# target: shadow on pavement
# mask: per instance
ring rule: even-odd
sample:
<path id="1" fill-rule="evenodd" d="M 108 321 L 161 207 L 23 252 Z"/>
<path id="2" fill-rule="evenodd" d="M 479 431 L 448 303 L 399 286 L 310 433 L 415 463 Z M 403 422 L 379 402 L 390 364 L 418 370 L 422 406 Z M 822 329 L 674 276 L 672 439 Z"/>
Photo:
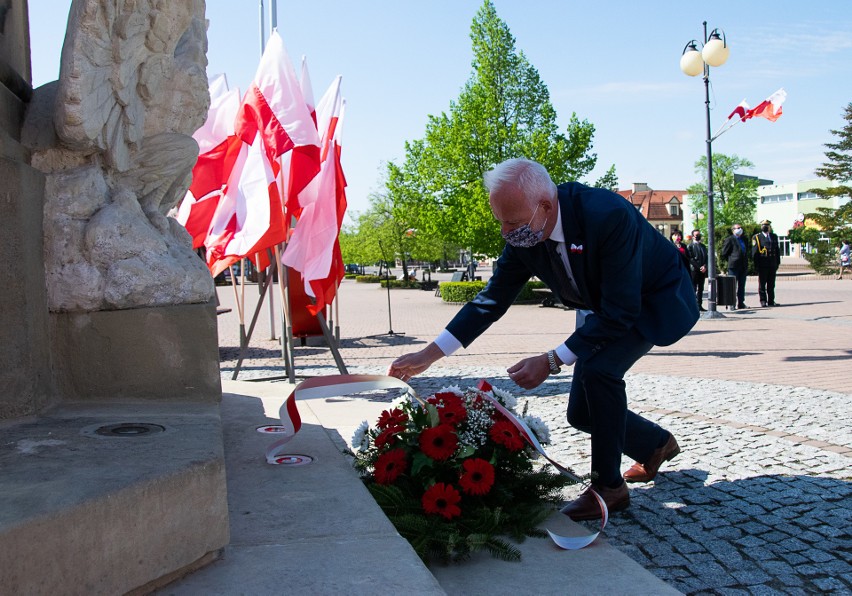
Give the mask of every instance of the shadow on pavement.
<path id="1" fill-rule="evenodd" d="M 631 492 L 631 508 L 613 516 L 605 534 L 609 541 L 659 577 L 684 593 L 731 588 L 770 589 L 785 592 L 794 586 L 804 593 L 821 593 L 840 576 L 847 576 L 852 571 L 848 551 L 852 518 L 852 483 L 833 478 L 797 475 L 769 475 L 708 482 L 708 472 L 696 469 L 660 473 L 653 485 L 633 485 Z M 842 582 L 835 588 L 844 590 Z"/>
<path id="2" fill-rule="evenodd" d="M 762 352 L 730 351 L 691 351 L 687 352 L 667 351 L 652 351 L 647 354 L 649 356 L 680 356 L 703 357 L 713 357 L 725 359 L 739 358 L 746 356 L 753 356 L 762 354 Z"/>
<path id="3" fill-rule="evenodd" d="M 793 362 L 814 361 L 821 361 L 848 360 L 852 355 L 852 350 L 846 350 L 833 355 L 819 356 L 789 356 L 784 358 L 785 361 Z"/>
<path id="4" fill-rule="evenodd" d="M 371 348 L 383 346 L 414 345 L 428 343 L 424 340 L 413 336 L 407 336 L 396 332 L 394 335 L 384 334 L 354 338 L 342 338 L 340 344 L 342 349 L 363 348 Z"/>

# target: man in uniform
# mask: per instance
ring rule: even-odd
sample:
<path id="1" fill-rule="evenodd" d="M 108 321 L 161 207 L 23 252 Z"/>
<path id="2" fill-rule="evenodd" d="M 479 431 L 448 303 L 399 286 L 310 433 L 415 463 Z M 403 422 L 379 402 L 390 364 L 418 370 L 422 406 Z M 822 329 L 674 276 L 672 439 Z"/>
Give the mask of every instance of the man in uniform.
<path id="1" fill-rule="evenodd" d="M 771 221 L 766 219 L 761 222 L 761 231 L 754 235 L 752 239 L 752 257 L 758 274 L 760 303 L 762 307 L 773 306 L 780 306 L 775 300 L 775 284 L 777 270 L 780 264 L 780 248 L 777 235 L 771 231 Z"/>

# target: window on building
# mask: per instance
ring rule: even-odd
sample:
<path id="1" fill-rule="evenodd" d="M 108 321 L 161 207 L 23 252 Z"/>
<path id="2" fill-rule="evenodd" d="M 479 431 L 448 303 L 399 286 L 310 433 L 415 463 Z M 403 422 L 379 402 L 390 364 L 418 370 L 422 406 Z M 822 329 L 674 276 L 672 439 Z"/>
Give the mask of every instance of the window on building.
<path id="1" fill-rule="evenodd" d="M 798 194 L 798 200 L 818 199 L 819 198 L 817 194 L 813 192 L 801 192 L 799 193 Z"/>
<path id="2" fill-rule="evenodd" d="M 791 252 L 791 243 L 788 237 L 784 236 L 778 236 L 779 243 L 779 247 L 781 256 L 790 256 Z"/>
<path id="3" fill-rule="evenodd" d="M 784 194 L 768 195 L 761 197 L 761 203 L 772 203 L 789 202 L 793 201 L 793 193 L 786 193 Z"/>
<path id="4" fill-rule="evenodd" d="M 673 203 L 669 205 L 669 212 L 671 216 L 679 216 L 680 214 L 680 208 L 678 204 Z"/>

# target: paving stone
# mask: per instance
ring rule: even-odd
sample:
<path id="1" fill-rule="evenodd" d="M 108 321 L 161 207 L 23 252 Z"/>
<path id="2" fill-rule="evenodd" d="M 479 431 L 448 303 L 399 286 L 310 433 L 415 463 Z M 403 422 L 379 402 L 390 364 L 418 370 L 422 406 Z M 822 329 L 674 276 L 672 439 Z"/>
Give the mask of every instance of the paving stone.
<path id="1" fill-rule="evenodd" d="M 769 581 L 771 577 L 759 569 L 753 567 L 753 569 L 741 571 L 732 571 L 731 573 L 741 584 L 749 586 L 759 584 L 763 584 Z"/>
<path id="2" fill-rule="evenodd" d="M 820 590 L 827 592 L 835 591 L 839 592 L 844 591 L 848 591 L 850 587 L 840 580 L 833 578 L 823 578 L 819 579 L 814 579 L 813 582 Z"/>

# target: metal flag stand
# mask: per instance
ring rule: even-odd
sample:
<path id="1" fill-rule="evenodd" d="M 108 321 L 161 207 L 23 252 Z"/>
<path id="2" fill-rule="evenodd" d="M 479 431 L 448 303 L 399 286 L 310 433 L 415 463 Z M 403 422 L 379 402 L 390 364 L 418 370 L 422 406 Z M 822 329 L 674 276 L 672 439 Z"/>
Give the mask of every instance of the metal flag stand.
<path id="1" fill-rule="evenodd" d="M 286 379 L 291 383 L 295 383 L 296 377 L 291 306 L 288 296 L 289 269 L 284 267 L 279 277 L 279 286 L 281 290 L 282 306 L 282 327 L 280 336 L 282 355 L 285 367 L 285 376 L 265 377 L 251 380 L 261 381 Z M 276 246 L 274 256 L 270 253 L 270 266 L 260 289 L 260 295 L 248 331 L 241 336 L 240 354 L 231 379 L 236 381 L 240 371 L 264 300 L 270 285 L 273 281 L 280 262 L 280 247 Z M 316 318 L 326 342 L 328 345 L 340 374 L 349 374 L 339 351 L 339 327 L 335 328 L 337 337 L 331 332 L 322 312 L 318 312 Z"/>

